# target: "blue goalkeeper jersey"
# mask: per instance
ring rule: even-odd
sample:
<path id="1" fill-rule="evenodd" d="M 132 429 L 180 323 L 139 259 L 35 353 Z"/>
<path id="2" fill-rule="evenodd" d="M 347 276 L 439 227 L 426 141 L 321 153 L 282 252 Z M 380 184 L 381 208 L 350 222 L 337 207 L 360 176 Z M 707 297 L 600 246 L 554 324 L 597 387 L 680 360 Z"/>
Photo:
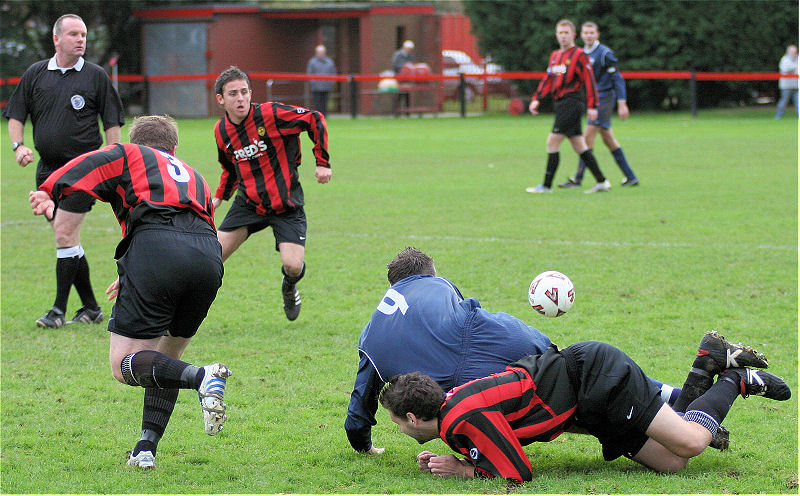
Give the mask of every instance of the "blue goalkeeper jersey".
<path id="1" fill-rule="evenodd" d="M 626 100 L 626 93 L 625 80 L 619 72 L 617 65 L 618 61 L 612 50 L 608 47 L 598 42 L 592 48 L 584 47 L 584 51 L 590 60 L 595 77 L 598 92 L 608 92 L 612 90 L 615 92 L 617 100 Z"/>
<path id="2" fill-rule="evenodd" d="M 367 451 L 371 446 L 371 426 L 376 424 L 375 415 L 378 405 L 378 395 L 385 382 L 395 375 L 417 371 L 430 376 L 446 391 L 472 380 L 503 371 L 508 364 L 528 355 L 542 353 L 551 344 L 548 337 L 507 313 L 490 313 L 481 308 L 479 303 L 475 298 L 464 299 L 458 289 L 445 278 L 422 275 L 416 275 L 404 279 L 391 286 L 379 303 L 359 339 L 360 363 L 349 405 L 345 427 L 351 444 L 357 451 Z"/>

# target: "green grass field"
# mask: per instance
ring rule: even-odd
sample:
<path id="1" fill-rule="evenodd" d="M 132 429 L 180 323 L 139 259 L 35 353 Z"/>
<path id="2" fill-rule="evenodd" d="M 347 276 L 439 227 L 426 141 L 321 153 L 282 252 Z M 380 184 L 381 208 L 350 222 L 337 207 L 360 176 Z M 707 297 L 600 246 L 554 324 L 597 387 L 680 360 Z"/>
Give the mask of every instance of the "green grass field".
<path id="1" fill-rule="evenodd" d="M 2 443 L 0 492 L 18 493 L 507 493 L 505 481 L 440 479 L 417 471 L 415 456 L 423 448 L 399 432 L 381 408 L 372 440 L 387 451 L 373 458 L 355 453 L 348 444 L 343 424 L 358 361 L 357 338 L 387 286 L 385 265 L 399 250 L 412 244 L 433 256 L 439 271 L 489 310 L 513 313 L 563 345 L 587 338 L 608 341 L 629 353 L 650 375 L 680 387 L 704 331 L 715 328 L 731 339 L 754 345 L 771 359 L 771 371 L 785 378 L 796 395 L 783 404 L 761 398 L 738 399 L 724 424 L 732 431 L 730 451 L 707 450 L 678 475 L 658 475 L 626 459 L 604 462 L 595 438 L 566 434 L 551 443 L 528 445 L 535 480 L 512 491 L 522 493 L 798 493 L 798 185 L 798 121 L 773 121 L 771 110 L 704 111 L 695 120 L 686 114 L 643 114 L 614 126 L 642 186 L 631 190 L 618 187 L 621 174 L 598 139 L 598 161 L 615 186 L 609 194 L 586 195 L 573 189 L 546 195 L 526 195 L 524 188 L 541 182 L 546 158 L 544 144 L 553 116 L 329 120 L 333 181 L 326 185 L 315 184 L 309 139 L 302 137 L 306 163 L 301 169 L 309 221 L 306 278 L 300 283 L 304 308 L 298 322 L 285 321 L 280 294 L 280 265 L 269 230 L 254 236 L 227 262 L 223 287 L 184 359 L 200 365 L 220 360 L 235 370 L 226 390 L 229 420 L 220 436 L 205 436 L 196 393 L 183 391 L 158 452 L 156 471 L 130 470 L 124 463 L 140 432 L 142 390 L 117 383 L 110 375 L 106 326 L 75 325 L 56 330 L 39 330 L 33 322 L 51 306 L 54 293 L 54 244 L 48 223 L 31 215 L 26 196 L 34 181 L 34 170 L 17 168 L 2 126 Z M 121 233 L 108 205 L 99 203 L 86 220 L 81 233 L 98 299 L 116 274 L 113 253 Z M 534 275 L 552 268 L 570 275 L 578 294 L 570 313 L 556 320 L 538 316 L 527 304 L 526 289 Z M 182 120 L 178 155 L 203 173 L 213 189 L 220 178 L 210 120 Z M 558 182 L 574 171 L 576 155 L 564 146 Z M 440 440 L 424 447 L 439 453 L 451 452 Z M 68 315 L 80 305 L 73 291 Z M 216 215 L 219 222 L 229 206 L 227 201 Z M 107 317 L 112 305 L 102 302 Z"/>

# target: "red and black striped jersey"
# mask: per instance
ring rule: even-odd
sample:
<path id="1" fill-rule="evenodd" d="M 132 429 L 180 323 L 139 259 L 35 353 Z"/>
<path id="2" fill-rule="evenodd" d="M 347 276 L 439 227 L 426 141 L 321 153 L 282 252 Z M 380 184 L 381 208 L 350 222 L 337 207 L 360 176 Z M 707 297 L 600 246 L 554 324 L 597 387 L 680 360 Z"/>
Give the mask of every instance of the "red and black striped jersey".
<path id="1" fill-rule="evenodd" d="M 252 104 L 250 114 L 239 124 L 233 124 L 226 114 L 217 123 L 214 129 L 218 150 L 218 158 L 223 170 L 215 196 L 225 200 L 229 199 L 236 188 L 244 197 L 246 202 L 262 215 L 271 212 L 280 213 L 303 206 L 303 193 L 297 170 L 301 162 L 300 133 L 307 132 L 314 144 L 313 151 L 317 166 L 329 167 L 328 142 L 326 125 L 324 116 L 316 111 L 275 102 L 267 102 L 262 104 Z"/>
<path id="2" fill-rule="evenodd" d="M 544 354 L 529 356 L 507 367 L 506 371 L 467 383 L 448 392 L 439 414 L 440 437 L 454 450 L 469 457 L 475 467 L 477 477 L 500 476 L 519 483 L 532 480 L 532 467 L 522 447 L 533 442 L 547 442 L 556 438 L 571 424 L 577 405 L 576 393 L 570 384 L 563 356 L 552 346 Z"/>
<path id="3" fill-rule="evenodd" d="M 532 98 L 538 100 L 551 93 L 554 99 L 559 100 L 569 93 L 579 92 L 585 89 L 587 108 L 598 108 L 598 99 L 596 85 L 591 63 L 585 53 L 581 48 L 574 46 L 566 50 L 556 50 L 551 53 L 547 70 L 547 75 L 542 80 Z"/>
<path id="4" fill-rule="evenodd" d="M 77 192 L 81 192 L 111 204 L 115 215 L 121 226 L 123 238 L 127 237 L 140 222 L 160 217 L 169 217 L 186 210 L 192 211 L 214 229 L 212 196 L 208 185 L 201 175 L 184 162 L 161 150 L 131 143 L 117 143 L 80 155 L 52 173 L 39 189 L 47 193 L 54 199 L 60 199 Z"/>

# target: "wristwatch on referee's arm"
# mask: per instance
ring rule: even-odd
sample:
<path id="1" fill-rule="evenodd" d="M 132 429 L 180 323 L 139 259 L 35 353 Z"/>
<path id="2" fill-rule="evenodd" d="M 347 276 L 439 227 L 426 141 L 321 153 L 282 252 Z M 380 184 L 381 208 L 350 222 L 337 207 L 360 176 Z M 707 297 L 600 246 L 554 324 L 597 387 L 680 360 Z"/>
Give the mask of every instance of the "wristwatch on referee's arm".
<path id="1" fill-rule="evenodd" d="M 24 144 L 21 140 L 20 142 L 12 142 L 11 147 L 12 145 L 12 151 L 16 151 L 18 147 Z"/>

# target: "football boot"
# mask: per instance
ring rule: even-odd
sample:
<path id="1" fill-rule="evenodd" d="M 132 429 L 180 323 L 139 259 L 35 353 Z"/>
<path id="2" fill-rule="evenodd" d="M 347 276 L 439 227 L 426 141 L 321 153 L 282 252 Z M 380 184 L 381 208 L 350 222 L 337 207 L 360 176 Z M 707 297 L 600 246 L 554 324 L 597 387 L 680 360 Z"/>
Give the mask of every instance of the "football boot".
<path id="1" fill-rule="evenodd" d="M 284 304 L 284 311 L 288 320 L 293 321 L 298 318 L 301 308 L 301 300 L 299 292 L 295 284 L 288 282 L 284 276 L 282 283 L 282 292 Z"/>
<path id="2" fill-rule="evenodd" d="M 731 368 L 722 375 L 720 380 L 725 380 L 731 382 L 737 386 L 742 397 L 746 398 L 751 395 L 762 396 L 766 398 L 782 401 L 790 399 L 791 395 L 791 391 L 788 385 L 779 377 L 764 371 L 747 368 Z"/>
<path id="3" fill-rule="evenodd" d="M 713 370 L 706 370 L 712 374 L 718 374 L 729 368 L 746 367 L 767 368 L 769 364 L 765 356 L 752 348 L 741 344 L 732 344 L 716 331 L 712 330 L 704 335 L 698 349 L 697 356 L 702 357 L 706 356 L 711 358 L 714 363 Z"/>
<path id="4" fill-rule="evenodd" d="M 212 436 L 217 434 L 223 427 L 224 422 L 227 418 L 226 411 L 226 405 L 223 400 L 226 383 L 226 379 L 233 374 L 225 365 L 215 363 L 203 367 L 205 374 L 200 386 L 198 389 L 198 394 L 203 412 L 206 433 Z"/>
<path id="5" fill-rule="evenodd" d="M 65 325 L 65 314 L 54 306 L 46 315 L 36 320 L 36 326 L 44 328 L 59 328 Z"/>

